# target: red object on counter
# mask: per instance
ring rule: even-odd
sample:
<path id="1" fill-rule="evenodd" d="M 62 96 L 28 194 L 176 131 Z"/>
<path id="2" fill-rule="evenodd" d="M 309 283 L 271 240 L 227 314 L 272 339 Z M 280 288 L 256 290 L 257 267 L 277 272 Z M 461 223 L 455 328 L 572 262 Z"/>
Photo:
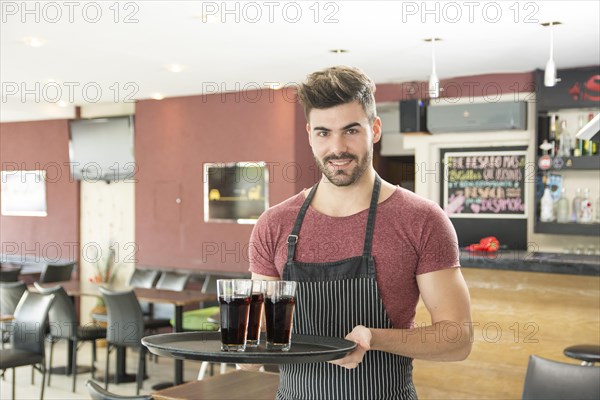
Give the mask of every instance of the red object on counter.
<path id="1" fill-rule="evenodd" d="M 486 237 L 480 240 L 479 244 L 472 244 L 464 248 L 469 251 L 497 252 L 500 246 L 498 239 L 496 237 L 490 236 L 491 237 Z"/>

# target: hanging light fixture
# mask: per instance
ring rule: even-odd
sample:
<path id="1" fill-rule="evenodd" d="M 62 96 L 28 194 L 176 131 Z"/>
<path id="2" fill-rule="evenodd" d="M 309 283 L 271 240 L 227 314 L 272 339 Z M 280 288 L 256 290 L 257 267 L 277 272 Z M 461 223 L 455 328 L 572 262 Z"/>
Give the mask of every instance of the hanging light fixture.
<path id="1" fill-rule="evenodd" d="M 561 82 L 557 77 L 557 72 L 556 65 L 554 59 L 553 27 L 555 25 L 559 25 L 562 23 L 557 21 L 541 23 L 542 26 L 550 28 L 550 56 L 545 68 L 544 79 L 544 86 L 549 87 L 555 86 L 557 82 Z"/>
<path id="2" fill-rule="evenodd" d="M 435 50 L 435 42 L 442 40 L 439 38 L 429 38 L 424 41 L 432 43 L 432 68 L 428 84 L 428 93 L 430 98 L 438 98 L 440 91 L 440 83 L 439 79 L 437 75 L 436 67 Z"/>

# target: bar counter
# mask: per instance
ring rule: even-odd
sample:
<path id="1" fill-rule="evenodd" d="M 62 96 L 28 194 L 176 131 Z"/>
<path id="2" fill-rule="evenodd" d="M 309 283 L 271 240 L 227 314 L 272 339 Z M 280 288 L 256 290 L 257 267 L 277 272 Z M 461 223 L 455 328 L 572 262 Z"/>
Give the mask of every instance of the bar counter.
<path id="1" fill-rule="evenodd" d="M 479 252 L 470 252 L 465 250 L 461 250 L 460 259 L 461 266 L 469 268 L 476 268 L 531 272 L 594 276 L 600 276 L 600 255 L 567 254 L 546 252 L 536 252 L 521 250 L 503 250 L 491 253 Z"/>
<path id="2" fill-rule="evenodd" d="M 593 266 L 589 263 L 570 263 L 558 264 L 549 259 L 542 262 L 528 261 L 516 261 L 503 254 L 499 260 L 467 258 L 462 271 L 470 291 L 474 333 L 472 353 L 466 360 L 461 362 L 435 362 L 419 360 L 414 361 L 414 379 L 419 398 L 448 399 L 517 399 L 521 398 L 528 358 L 532 354 L 557 361 L 579 364 L 579 360 L 570 359 L 563 354 L 564 348 L 579 344 L 600 344 L 600 275 L 591 276 L 590 271 L 597 271 L 598 265 Z M 418 326 L 425 326 L 430 323 L 429 314 L 421 301 L 417 308 L 416 322 Z M 453 340 L 457 333 L 455 329 L 443 333 Z M 557 273 L 538 272 L 543 269 Z"/>

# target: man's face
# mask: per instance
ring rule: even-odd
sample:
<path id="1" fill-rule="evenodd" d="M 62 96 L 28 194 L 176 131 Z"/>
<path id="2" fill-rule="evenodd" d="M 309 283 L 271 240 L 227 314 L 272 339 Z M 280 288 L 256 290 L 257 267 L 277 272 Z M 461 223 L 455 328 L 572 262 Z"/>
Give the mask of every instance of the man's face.
<path id="1" fill-rule="evenodd" d="M 373 143 L 380 141 L 381 129 L 381 122 L 379 118 L 374 121 L 373 126 L 370 125 L 366 114 L 359 102 L 353 102 L 326 109 L 314 109 L 310 111 L 307 127 L 310 142 L 315 160 L 321 171 L 327 178 L 331 182 L 337 186 L 349 186 L 356 182 L 372 163 Z"/>

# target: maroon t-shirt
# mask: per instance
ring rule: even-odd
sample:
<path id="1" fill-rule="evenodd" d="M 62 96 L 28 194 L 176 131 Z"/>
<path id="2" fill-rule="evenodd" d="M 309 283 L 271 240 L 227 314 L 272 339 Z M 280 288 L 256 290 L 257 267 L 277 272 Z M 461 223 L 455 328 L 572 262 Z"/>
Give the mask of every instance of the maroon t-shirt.
<path id="1" fill-rule="evenodd" d="M 386 311 L 395 328 L 412 328 L 419 295 L 416 275 L 459 266 L 459 250 L 455 231 L 447 216 L 437 204 L 416 195 L 408 190 L 398 187 L 390 197 L 378 205 L 374 232 L 372 254 L 375 260 L 378 287 Z M 361 255 L 363 250 L 368 209 L 347 217 L 333 217 L 322 214 L 309 206 L 304 219 L 296 248 L 295 261 L 310 263 L 330 262 Z M 305 198 L 302 192 L 262 213 L 252 233 L 249 247 L 250 271 L 261 275 L 281 277 L 287 256 L 287 237 L 291 233 L 296 217 Z"/>

